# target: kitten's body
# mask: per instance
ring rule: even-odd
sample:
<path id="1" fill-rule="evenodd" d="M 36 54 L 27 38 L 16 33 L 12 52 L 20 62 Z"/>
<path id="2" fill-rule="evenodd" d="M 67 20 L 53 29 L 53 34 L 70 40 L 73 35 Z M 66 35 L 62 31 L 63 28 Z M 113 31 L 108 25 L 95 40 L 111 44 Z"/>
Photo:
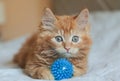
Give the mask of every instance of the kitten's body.
<path id="1" fill-rule="evenodd" d="M 50 65 L 52 64 L 54 60 L 60 57 L 64 57 L 69 59 L 73 64 L 74 70 L 74 76 L 79 76 L 85 73 L 87 68 L 87 61 L 88 53 L 90 49 L 91 44 L 91 40 L 88 31 L 89 33 L 89 27 L 88 22 L 84 21 L 85 20 L 84 17 L 82 22 L 79 19 L 78 20 L 80 22 L 77 26 L 77 20 L 76 21 L 77 16 L 56 16 L 56 20 L 55 17 L 49 9 L 48 8 L 44 16 L 42 21 L 43 21 L 40 27 L 39 32 L 35 33 L 31 38 L 29 38 L 20 50 L 18 54 L 15 56 L 14 61 L 18 63 L 21 67 L 25 69 L 25 72 L 29 75 L 34 78 L 45 79 L 54 79 L 54 78 L 49 69 Z M 71 38 L 71 35 L 76 35 L 80 37 L 79 42 L 77 43 L 72 43 L 68 40 Z M 58 35 L 64 37 L 64 40 L 60 43 L 61 42 L 56 42 L 54 37 Z M 81 15 L 84 15 L 87 10 L 84 10 Z M 66 48 L 70 48 L 69 52 L 68 53 L 68 49 L 66 53 Z M 80 19 L 82 19 L 82 18 L 80 15 Z M 76 27 L 80 26 L 80 28 L 78 28 Z M 85 16 L 86 19 L 87 15 L 85 15 Z M 86 26 L 84 27 L 81 26 Z M 53 22 L 54 20 L 54 24 Z"/>

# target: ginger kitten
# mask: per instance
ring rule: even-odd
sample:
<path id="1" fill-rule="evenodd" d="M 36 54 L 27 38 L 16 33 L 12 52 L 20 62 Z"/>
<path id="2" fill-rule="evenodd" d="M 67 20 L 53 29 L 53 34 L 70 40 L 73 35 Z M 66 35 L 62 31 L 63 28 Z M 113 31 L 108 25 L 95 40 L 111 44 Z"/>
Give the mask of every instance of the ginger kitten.
<path id="1" fill-rule="evenodd" d="M 55 16 L 49 8 L 46 8 L 42 18 L 41 20 L 41 24 L 39 28 L 39 32 L 36 33 L 32 36 L 26 42 L 15 57 L 14 56 L 14 61 L 19 64 L 22 68 L 24 68 L 25 73 L 32 77 L 32 78 L 43 79 L 47 79 L 51 80 L 54 79 L 54 78 L 49 69 L 51 64 L 53 63 L 55 59 L 62 57 L 68 58 L 72 63 L 74 68 L 74 72 L 73 76 L 79 76 L 85 73 L 87 68 L 87 59 L 91 44 L 91 39 L 89 33 L 89 21 L 88 23 L 89 11 L 86 9 L 82 10 L 80 14 L 77 16 Z"/>

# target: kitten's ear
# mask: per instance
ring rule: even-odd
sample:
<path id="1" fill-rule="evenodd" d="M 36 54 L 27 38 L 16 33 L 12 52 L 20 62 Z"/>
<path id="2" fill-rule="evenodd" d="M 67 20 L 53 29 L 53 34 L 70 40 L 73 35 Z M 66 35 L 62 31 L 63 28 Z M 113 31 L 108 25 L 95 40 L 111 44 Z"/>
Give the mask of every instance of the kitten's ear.
<path id="1" fill-rule="evenodd" d="M 80 14 L 77 16 L 76 21 L 77 24 L 80 29 L 85 29 L 86 25 L 87 27 L 89 17 L 89 13 L 88 9 L 83 9 L 85 10 L 82 10 Z"/>
<path id="2" fill-rule="evenodd" d="M 54 29 L 55 25 L 54 27 L 54 22 L 57 20 L 55 16 L 49 8 L 46 8 L 42 17 L 42 26 L 43 28 L 51 30 Z"/>

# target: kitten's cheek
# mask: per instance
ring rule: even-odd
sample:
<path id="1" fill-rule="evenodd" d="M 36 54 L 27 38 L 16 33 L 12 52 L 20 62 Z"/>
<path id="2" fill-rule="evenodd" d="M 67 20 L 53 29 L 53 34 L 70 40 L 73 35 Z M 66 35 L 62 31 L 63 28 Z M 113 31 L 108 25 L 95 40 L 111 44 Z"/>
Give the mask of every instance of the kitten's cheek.
<path id="1" fill-rule="evenodd" d="M 56 49 L 56 51 L 60 53 L 65 53 L 65 50 L 61 48 Z"/>
<path id="2" fill-rule="evenodd" d="M 59 53 L 63 52 L 61 51 L 63 50 L 58 48 L 55 50 Z"/>
<path id="3" fill-rule="evenodd" d="M 70 52 L 73 52 L 71 53 L 76 54 L 77 53 L 79 49 L 78 48 L 74 49 L 76 48 L 70 50 Z"/>

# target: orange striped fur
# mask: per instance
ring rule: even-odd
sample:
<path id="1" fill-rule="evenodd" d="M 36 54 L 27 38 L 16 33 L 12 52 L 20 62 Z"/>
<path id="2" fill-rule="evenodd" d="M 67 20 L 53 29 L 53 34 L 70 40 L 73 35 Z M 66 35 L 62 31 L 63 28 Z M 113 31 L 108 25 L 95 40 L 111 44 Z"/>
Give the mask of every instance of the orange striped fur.
<path id="1" fill-rule="evenodd" d="M 36 33 L 28 39 L 20 50 L 16 55 L 14 58 L 14 61 L 23 68 L 24 68 L 25 73 L 34 78 L 43 79 L 50 79 L 48 80 L 54 79 L 54 78 L 49 69 L 50 65 L 52 64 L 54 60 L 59 58 L 62 57 L 67 58 L 73 63 L 74 71 L 74 76 L 79 76 L 85 73 L 87 69 L 87 61 L 88 55 L 91 45 L 91 38 L 89 34 L 89 24 L 88 20 L 89 14 L 87 9 L 85 9 L 77 16 L 56 16 L 52 13 L 50 9 L 47 8 L 43 16 L 40 27 L 39 28 L 39 32 Z M 72 36 L 78 36 L 79 38 L 79 42 L 76 43 L 72 41 Z M 61 42 L 57 42 L 55 38 L 56 36 L 60 36 L 63 37 L 63 41 Z M 65 48 L 69 48 L 69 52 L 67 52 Z"/>

